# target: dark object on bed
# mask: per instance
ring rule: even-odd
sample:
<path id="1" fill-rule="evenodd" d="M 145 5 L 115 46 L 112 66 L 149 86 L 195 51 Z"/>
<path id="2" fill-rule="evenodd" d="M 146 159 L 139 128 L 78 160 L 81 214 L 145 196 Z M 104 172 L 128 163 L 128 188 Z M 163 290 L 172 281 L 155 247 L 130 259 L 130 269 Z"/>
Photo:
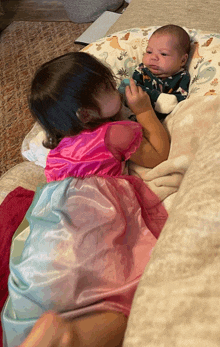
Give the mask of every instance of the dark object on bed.
<path id="1" fill-rule="evenodd" d="M 0 0 L 0 35 L 4 29 L 12 22 L 18 6 L 20 0 Z"/>
<path id="2" fill-rule="evenodd" d="M 99 16 L 106 11 L 115 11 L 123 5 L 124 1 L 125 0 L 95 0 L 91 1 L 83 0 L 62 0 L 65 9 L 70 20 L 76 23 L 91 22 L 95 21 Z"/>

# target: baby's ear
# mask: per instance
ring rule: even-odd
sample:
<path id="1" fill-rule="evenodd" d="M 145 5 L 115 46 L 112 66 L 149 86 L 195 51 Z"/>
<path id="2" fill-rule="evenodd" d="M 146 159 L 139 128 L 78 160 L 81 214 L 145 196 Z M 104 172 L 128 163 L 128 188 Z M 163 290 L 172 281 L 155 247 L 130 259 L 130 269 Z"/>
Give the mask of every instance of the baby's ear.
<path id="1" fill-rule="evenodd" d="M 79 108 L 77 112 L 76 113 L 77 116 L 80 121 L 85 124 L 86 123 L 88 123 L 95 119 L 99 118 L 98 113 L 97 111 L 89 109 L 83 108 Z"/>
<path id="2" fill-rule="evenodd" d="M 182 60 L 182 66 L 184 66 L 187 62 L 188 58 L 188 54 L 187 53 L 183 55 Z"/>

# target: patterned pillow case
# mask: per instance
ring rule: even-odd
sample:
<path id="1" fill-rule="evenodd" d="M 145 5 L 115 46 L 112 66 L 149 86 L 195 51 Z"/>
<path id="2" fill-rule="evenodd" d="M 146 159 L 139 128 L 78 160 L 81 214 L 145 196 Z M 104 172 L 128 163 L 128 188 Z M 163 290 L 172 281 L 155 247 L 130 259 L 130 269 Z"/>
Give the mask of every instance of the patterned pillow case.
<path id="1" fill-rule="evenodd" d="M 122 79 L 131 77 L 136 66 L 141 63 L 144 54 L 146 50 L 147 43 L 151 35 L 160 26 L 152 26 L 145 28 L 135 28 L 118 32 L 103 38 L 85 47 L 82 51 L 89 53 L 93 55 L 102 61 L 113 70 L 118 82 L 118 87 Z M 191 53 L 187 65 L 191 78 L 189 93 L 189 97 L 193 96 L 214 95 L 218 94 L 220 89 L 219 85 L 220 73 L 220 34 L 204 32 L 199 30 L 183 28 L 189 33 L 191 40 Z"/>

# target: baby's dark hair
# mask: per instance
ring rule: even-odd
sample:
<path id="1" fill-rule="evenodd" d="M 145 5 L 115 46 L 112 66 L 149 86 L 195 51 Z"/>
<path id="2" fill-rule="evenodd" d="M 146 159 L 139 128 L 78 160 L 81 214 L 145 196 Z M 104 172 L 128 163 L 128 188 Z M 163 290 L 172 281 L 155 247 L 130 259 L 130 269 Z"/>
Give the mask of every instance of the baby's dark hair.
<path id="1" fill-rule="evenodd" d="M 182 27 L 176 25 L 168 24 L 170 25 L 166 25 L 159 28 L 155 31 L 153 32 L 152 36 L 156 34 L 162 35 L 166 34 L 170 34 L 175 36 L 178 40 L 178 43 L 177 48 L 181 54 L 185 54 L 186 52 L 189 56 L 190 50 L 190 38 L 188 34 Z"/>
<path id="2" fill-rule="evenodd" d="M 45 130 L 47 135 L 47 141 L 42 142 L 44 146 L 51 149 L 55 148 L 64 137 L 77 135 L 82 131 L 86 129 L 93 129 L 110 120 L 101 118 L 100 108 L 97 102 L 96 97 L 100 89 L 109 90 L 115 89 L 116 84 L 112 72 L 103 64 L 91 55 L 83 52 L 71 52 L 54 59 L 42 65 L 37 71 L 32 82 L 30 94 L 28 98 L 29 106 L 33 116 Z"/>

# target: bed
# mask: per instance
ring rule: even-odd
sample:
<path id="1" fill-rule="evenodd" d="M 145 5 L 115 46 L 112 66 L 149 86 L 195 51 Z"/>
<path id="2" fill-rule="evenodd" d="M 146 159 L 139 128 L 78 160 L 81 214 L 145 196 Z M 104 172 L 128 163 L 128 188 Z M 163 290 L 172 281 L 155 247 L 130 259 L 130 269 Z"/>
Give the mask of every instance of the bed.
<path id="1" fill-rule="evenodd" d="M 159 238 L 137 289 L 133 303 L 124 342 L 125 347 L 142 346 L 188 346 L 218 346 L 220 339 L 220 292 L 219 288 L 220 252 L 220 144 L 219 140 L 220 130 L 220 98 L 219 94 L 220 64 L 220 25 L 218 21 L 220 6 L 217 0 L 201 4 L 197 1 L 160 1 L 132 0 L 127 9 L 109 31 L 106 37 L 84 48 L 85 51 L 96 56 L 112 68 L 120 83 L 121 79 L 132 74 L 134 67 L 140 62 L 150 34 L 159 26 L 171 23 L 182 26 L 188 31 L 191 39 L 191 51 L 188 67 L 191 77 L 189 96 L 174 109 L 163 122 L 171 137 L 171 147 L 168 159 L 152 170 L 129 164 L 130 174 L 140 176 L 162 200 L 169 214 L 167 222 Z M 45 183 L 43 169 L 46 153 L 40 145 L 44 133 L 36 123 L 24 141 L 21 150 L 25 161 L 12 169 L 0 179 L 0 192 L 1 202 L 9 197 L 9 193 L 14 194 L 15 188 L 22 187 L 23 191 L 17 191 L 19 196 L 25 195 L 27 190 L 35 191 L 38 184 Z M 29 229 L 23 217 L 29 203 L 26 199 L 27 205 L 17 214 L 21 218 L 17 222 L 18 229 L 16 235 Z"/>

